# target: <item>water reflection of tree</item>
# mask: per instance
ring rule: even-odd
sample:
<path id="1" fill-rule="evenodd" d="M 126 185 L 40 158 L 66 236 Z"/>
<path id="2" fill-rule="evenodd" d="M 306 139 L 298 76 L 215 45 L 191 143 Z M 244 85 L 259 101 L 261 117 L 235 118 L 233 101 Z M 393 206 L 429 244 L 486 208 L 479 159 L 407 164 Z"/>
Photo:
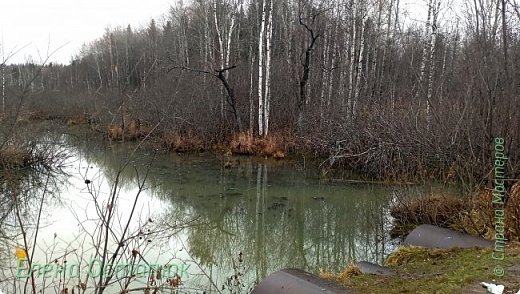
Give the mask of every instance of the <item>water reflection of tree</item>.
<path id="1" fill-rule="evenodd" d="M 58 143 L 51 144 L 45 152 L 51 156 L 52 161 L 49 165 L 41 164 L 15 170 L 1 170 L 0 175 L 0 284 L 3 289 L 12 288 L 26 289 L 34 284 L 24 279 L 12 280 L 14 260 L 11 253 L 16 247 L 23 248 L 27 251 L 30 263 L 35 253 L 35 248 L 40 245 L 37 238 L 38 232 L 43 226 L 48 225 L 43 220 L 46 214 L 52 213 L 52 208 L 60 203 L 60 187 L 66 181 L 67 175 L 62 168 L 62 164 L 68 156 L 61 148 Z M 52 142 L 59 142 L 58 138 Z"/>
<path id="2" fill-rule="evenodd" d="M 46 151 L 37 151 L 45 156 L 46 161 L 26 167 L 0 170 L 0 236 L 12 238 L 12 234 L 6 234 L 5 230 L 6 226 L 13 226 L 14 224 L 8 222 L 13 220 L 13 213 L 18 202 L 21 214 L 25 216 L 32 216 L 40 205 L 42 195 L 46 192 L 47 200 L 60 201 L 57 197 L 59 185 L 66 181 L 67 177 L 62 166 L 68 156 L 62 145 L 62 136 L 56 135 L 51 137 L 44 133 L 41 137 L 34 139 L 33 144 Z"/>
<path id="3" fill-rule="evenodd" d="M 385 237 L 385 217 L 388 213 L 388 190 L 380 187 L 315 185 L 315 180 L 307 180 L 295 170 L 275 167 L 265 163 L 241 158 L 238 166 L 232 169 L 225 169 L 216 158 L 200 158 L 192 157 L 174 158 L 166 156 L 158 160 L 159 165 L 151 173 L 149 185 L 154 187 L 153 192 L 164 199 L 171 199 L 173 217 L 191 219 L 197 216 L 200 224 L 186 230 L 188 251 L 213 279 L 222 281 L 225 277 L 229 277 L 237 266 L 237 257 L 241 251 L 248 268 L 246 279 L 250 281 L 258 281 L 273 271 L 287 267 L 297 267 L 312 271 L 322 269 L 339 270 L 352 260 L 365 260 L 381 262 L 390 249 Z M 101 151 L 92 158 L 100 163 L 107 174 L 117 169 L 117 152 L 112 153 L 108 161 Z M 136 166 L 139 170 L 139 159 L 146 156 L 137 157 Z M 129 185 L 132 181 L 127 178 L 123 181 Z M 200 284 L 207 285 L 202 278 Z"/>
<path id="4" fill-rule="evenodd" d="M 214 205 L 195 205 L 195 214 L 201 216 L 204 221 L 216 225 L 199 227 L 188 232 L 189 238 L 190 253 L 212 272 L 218 272 L 217 276 L 226 277 L 232 274 L 233 261 L 239 252 L 243 252 L 250 265 L 249 280 L 258 281 L 271 272 L 286 267 L 297 267 L 312 271 L 322 268 L 339 269 L 344 266 L 351 260 L 368 260 L 380 262 L 389 249 L 382 241 L 384 236 L 383 215 L 388 208 L 384 199 L 370 195 L 376 191 L 367 192 L 363 189 L 357 189 L 362 195 L 355 197 L 351 195 L 320 200 L 318 194 L 315 200 L 306 193 L 286 191 L 287 203 L 281 207 L 279 198 L 270 193 L 268 178 L 268 166 L 259 163 L 256 170 L 256 187 L 247 190 L 244 197 L 219 199 Z M 250 185 L 253 177 L 248 178 Z"/>

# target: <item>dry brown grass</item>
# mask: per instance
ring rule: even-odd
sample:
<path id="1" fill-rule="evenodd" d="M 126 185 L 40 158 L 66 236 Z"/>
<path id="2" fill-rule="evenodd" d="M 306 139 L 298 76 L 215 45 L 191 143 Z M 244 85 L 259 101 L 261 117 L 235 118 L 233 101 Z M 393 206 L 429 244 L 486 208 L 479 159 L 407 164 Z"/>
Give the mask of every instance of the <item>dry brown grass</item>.
<path id="1" fill-rule="evenodd" d="M 506 210 L 506 225 L 510 236 L 512 240 L 520 241 L 520 182 L 516 182 L 511 188 L 511 192 L 507 201 Z"/>
<path id="2" fill-rule="evenodd" d="M 494 211 L 492 204 L 492 195 L 484 190 L 482 190 L 475 193 L 472 197 L 467 210 L 457 213 L 457 218 L 451 223 L 449 227 L 455 230 L 467 233 L 472 235 L 485 237 L 491 240 L 494 236 L 494 228 L 490 225 L 493 223 Z"/>
<path id="3" fill-rule="evenodd" d="M 295 145 L 295 144 L 291 136 L 281 133 L 271 134 L 265 137 L 258 138 L 253 135 L 251 130 L 235 134 L 232 138 L 229 144 L 231 153 L 243 155 L 256 155 L 276 158 L 277 159 L 284 159 L 289 149 Z"/>
<path id="4" fill-rule="evenodd" d="M 411 225 L 429 224 L 449 228 L 476 236 L 480 236 L 489 239 L 494 239 L 495 235 L 495 209 L 500 207 L 495 207 L 492 202 L 493 198 L 492 189 L 482 189 L 468 198 L 448 196 L 433 196 L 409 199 L 392 208 L 391 213 L 396 220 L 396 227 Z M 506 237 L 512 241 L 520 241 L 520 182 L 516 182 L 511 188 L 505 207 L 505 229 Z"/>
<path id="5" fill-rule="evenodd" d="M 452 224 L 451 228 L 474 235 L 478 235 L 490 239 L 494 239 L 495 235 L 495 209 L 499 207 L 494 207 L 492 203 L 493 197 L 493 191 L 489 189 L 485 189 L 478 192 L 473 196 L 471 208 L 466 212 L 460 215 L 460 218 Z M 508 194 L 507 202 L 505 206 L 505 233 L 509 240 L 513 240 L 520 241 L 520 181 L 511 186 L 511 190 Z"/>
<path id="6" fill-rule="evenodd" d="M 6 145 L 0 152 L 0 168 L 15 168 L 28 166 L 30 164 L 32 157 L 31 152 L 28 150 L 19 146 L 11 145 Z"/>
<path id="7" fill-rule="evenodd" d="M 356 264 L 352 263 L 350 263 L 343 271 L 338 273 L 334 272 L 329 272 L 321 271 L 319 274 L 320 277 L 324 279 L 334 281 L 341 284 L 346 284 L 351 277 L 361 275 L 362 273 Z"/>
<path id="8" fill-rule="evenodd" d="M 72 116 L 65 118 L 65 124 L 68 126 L 87 124 L 87 119 L 85 116 L 81 115 L 74 115 L 76 116 Z"/>
<path id="9" fill-rule="evenodd" d="M 141 121 L 138 119 L 128 119 L 126 124 L 123 129 L 122 125 L 112 125 L 108 127 L 107 134 L 108 138 L 112 140 L 128 140 L 130 141 L 139 139 L 144 137 L 150 132 L 150 128 L 145 127 L 141 125 Z"/>
<path id="10" fill-rule="evenodd" d="M 121 140 L 122 138 L 123 130 L 121 127 L 117 126 L 109 126 L 107 134 L 109 139 L 114 140 Z"/>
<path id="11" fill-rule="evenodd" d="M 251 130 L 246 131 L 241 133 L 235 134 L 231 140 L 230 145 L 231 151 L 236 154 L 249 155 L 256 154 L 257 150 L 257 146 L 256 139 L 253 135 Z"/>
<path id="12" fill-rule="evenodd" d="M 126 127 L 126 131 L 128 132 L 130 136 L 137 137 L 141 136 L 141 123 L 139 119 L 132 119 L 128 124 Z"/>
<path id="13" fill-rule="evenodd" d="M 184 135 L 181 135 L 177 132 L 167 132 L 163 134 L 162 139 L 163 144 L 168 150 L 178 152 L 202 151 L 206 149 L 206 145 L 204 140 L 198 136 L 193 134 L 193 132 L 189 131 Z"/>
<path id="14" fill-rule="evenodd" d="M 388 256 L 385 262 L 385 266 L 390 267 L 398 267 L 407 264 L 427 259 L 433 259 L 447 256 L 451 250 L 437 249 L 431 249 L 423 247 L 417 246 L 402 246 Z"/>
<path id="15" fill-rule="evenodd" d="M 414 224 L 418 225 L 423 224 L 430 224 L 442 227 L 448 227 L 458 218 L 460 213 L 468 210 L 469 208 L 467 201 L 460 197 L 440 195 L 431 195 L 429 196 L 409 199 L 400 203 L 399 205 L 395 206 L 391 209 L 391 214 L 399 224 Z"/>

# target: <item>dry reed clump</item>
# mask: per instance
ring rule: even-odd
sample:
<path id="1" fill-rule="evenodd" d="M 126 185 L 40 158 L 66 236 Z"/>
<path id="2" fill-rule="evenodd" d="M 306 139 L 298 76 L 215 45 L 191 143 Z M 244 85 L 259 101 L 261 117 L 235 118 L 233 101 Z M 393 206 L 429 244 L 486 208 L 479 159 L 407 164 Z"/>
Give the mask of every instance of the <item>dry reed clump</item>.
<path id="1" fill-rule="evenodd" d="M 114 140 L 121 140 L 122 138 L 123 130 L 121 127 L 117 126 L 109 126 L 108 129 L 107 134 L 109 139 Z"/>
<path id="2" fill-rule="evenodd" d="M 147 135 L 150 129 L 141 126 L 141 121 L 138 119 L 130 119 L 124 128 L 120 125 L 112 125 L 108 127 L 107 134 L 108 138 L 112 140 L 135 140 L 143 137 Z"/>
<path id="3" fill-rule="evenodd" d="M 33 111 L 28 113 L 27 112 L 27 116 L 29 120 L 47 120 L 53 117 L 49 116 L 51 115 L 44 113 L 46 112 L 40 111 Z"/>
<path id="4" fill-rule="evenodd" d="M 261 137 L 259 138 L 254 136 L 251 130 L 235 134 L 230 141 L 230 148 L 232 153 L 243 155 L 257 155 L 271 157 L 278 159 L 284 159 L 288 150 L 295 143 L 287 139 L 291 137 L 280 134 L 272 134 L 265 137 Z"/>
<path id="5" fill-rule="evenodd" d="M 395 219 L 396 223 L 395 228 L 397 232 L 399 228 L 411 225 L 429 224 L 453 229 L 465 233 L 476 236 L 480 236 L 489 239 L 495 239 L 495 210 L 502 208 L 493 204 L 493 189 L 482 189 L 468 198 L 444 196 L 433 196 L 410 199 L 399 204 L 391 209 L 391 214 Z M 506 198 L 504 223 L 506 237 L 512 241 L 520 241 L 520 182 L 516 182 L 512 187 Z"/>
<path id="6" fill-rule="evenodd" d="M 230 145 L 231 151 L 236 154 L 249 155 L 256 154 L 256 140 L 253 135 L 251 130 L 235 134 L 231 140 Z"/>
<path id="7" fill-rule="evenodd" d="M 4 169 L 24 167 L 30 165 L 33 158 L 31 151 L 21 146 L 10 145 L 6 145 L 3 149 L 0 150 L 0 168 Z"/>
<path id="8" fill-rule="evenodd" d="M 472 195 L 469 205 L 469 209 L 457 215 L 457 217 L 449 227 L 452 229 L 472 235 L 476 236 L 480 236 L 491 240 L 494 236 L 494 229 L 492 226 L 494 215 L 494 209 L 492 203 L 492 194 L 485 190 L 481 190 Z"/>
<path id="9" fill-rule="evenodd" d="M 186 152 L 195 151 L 199 152 L 205 150 L 205 145 L 204 141 L 199 137 L 195 135 L 190 130 L 184 135 L 182 135 L 177 132 L 165 132 L 162 137 L 163 144 L 169 151 L 182 152 Z"/>
<path id="10" fill-rule="evenodd" d="M 408 199 L 395 206 L 391 210 L 391 214 L 395 219 L 398 224 L 403 225 L 413 224 L 417 225 L 424 224 L 429 224 L 444 227 L 449 227 L 459 216 L 462 213 L 469 210 L 469 206 L 467 201 L 460 197 L 437 195 L 431 195 L 431 196 Z"/>
<path id="11" fill-rule="evenodd" d="M 385 262 L 385 266 L 390 267 L 396 267 L 411 263 L 428 259 L 432 259 L 445 257 L 449 255 L 453 250 L 439 249 L 431 249 L 423 247 L 417 246 L 400 246 L 399 248 L 388 256 Z"/>
<path id="12" fill-rule="evenodd" d="M 341 284 L 346 284 L 351 277 L 361 275 L 362 273 L 358 266 L 354 263 L 350 263 L 343 271 L 338 273 L 334 272 L 328 272 L 322 271 L 319 273 L 319 277 L 327 280 L 334 281 Z"/>
<path id="13" fill-rule="evenodd" d="M 468 233 L 473 235 L 482 236 L 488 239 L 495 239 L 495 209 L 501 209 L 501 207 L 493 205 L 493 190 L 489 189 L 484 189 L 479 191 L 473 196 L 471 209 L 460 217 L 451 227 L 454 229 Z M 505 207 L 505 233 L 507 238 L 512 241 L 520 241 L 520 181 L 512 186 L 510 191 L 507 195 Z"/>
<path id="14" fill-rule="evenodd" d="M 506 210 L 506 224 L 510 239 L 511 240 L 520 241 L 520 181 L 512 186 L 507 202 L 505 210 Z"/>
<path id="15" fill-rule="evenodd" d="M 87 118 L 83 115 L 73 115 L 75 116 L 66 117 L 64 121 L 67 126 L 79 125 L 86 124 L 87 122 Z"/>

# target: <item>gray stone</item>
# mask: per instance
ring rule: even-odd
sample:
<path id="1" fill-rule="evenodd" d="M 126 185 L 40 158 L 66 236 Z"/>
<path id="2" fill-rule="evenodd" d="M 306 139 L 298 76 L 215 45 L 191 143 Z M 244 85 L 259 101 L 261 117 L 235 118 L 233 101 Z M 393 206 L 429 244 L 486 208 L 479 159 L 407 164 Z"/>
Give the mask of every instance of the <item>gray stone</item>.
<path id="1" fill-rule="evenodd" d="M 320 278 L 314 275 L 298 269 L 284 269 L 271 274 L 259 283 L 250 294 L 307 294 L 330 293 L 337 293 L 350 294 L 354 293 L 353 291 L 342 287 L 339 285 L 329 281 Z"/>
<path id="2" fill-rule="evenodd" d="M 486 239 L 465 234 L 452 230 L 431 225 L 420 225 L 411 232 L 406 238 L 403 245 L 416 246 L 420 246 L 428 248 L 433 248 L 448 249 L 453 248 L 490 247 L 494 246 L 494 242 Z"/>
<path id="3" fill-rule="evenodd" d="M 365 261 L 361 261 L 356 264 L 360 271 L 364 274 L 369 274 L 385 276 L 391 276 L 396 275 L 396 272 L 393 270 L 373 263 Z"/>

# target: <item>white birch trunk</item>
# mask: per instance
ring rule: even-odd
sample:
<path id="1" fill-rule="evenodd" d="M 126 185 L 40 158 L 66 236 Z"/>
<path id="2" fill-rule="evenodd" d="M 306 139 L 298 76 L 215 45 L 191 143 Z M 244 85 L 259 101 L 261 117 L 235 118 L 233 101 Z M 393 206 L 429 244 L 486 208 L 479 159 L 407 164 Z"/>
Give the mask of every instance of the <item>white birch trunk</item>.
<path id="1" fill-rule="evenodd" d="M 436 7 L 436 0 L 432 0 L 433 19 L 432 24 L 431 38 L 429 60 L 429 64 L 430 64 L 428 76 L 427 100 L 426 112 L 427 124 L 427 128 L 429 131 L 431 124 L 431 104 L 433 93 L 433 78 L 435 70 L 435 64 L 434 60 L 435 54 L 435 47 L 437 31 L 437 23 L 438 7 Z"/>
<path id="2" fill-rule="evenodd" d="M 235 26 L 235 22 L 236 14 L 233 12 L 232 12 L 230 28 L 229 29 L 227 39 L 226 53 L 224 65 L 225 67 L 223 68 L 228 68 L 230 59 L 231 47 L 233 33 Z M 227 79 L 229 75 L 229 71 L 226 71 L 224 74 L 226 78 Z"/>
<path id="3" fill-rule="evenodd" d="M 201 40 L 204 44 L 204 64 L 202 68 L 207 69 L 210 59 L 210 48 L 209 50 L 210 42 L 210 21 L 209 19 L 210 15 L 209 8 L 209 4 L 203 4 L 204 6 L 204 34 L 205 40 Z M 207 80 L 207 75 L 203 75 L 204 90 L 205 88 L 206 90 Z M 208 95 L 207 99 L 209 100 L 209 96 L 205 90 L 207 97 Z M 211 105 L 209 102 L 208 105 L 210 105 L 210 111 L 211 109 Z"/>
<path id="4" fill-rule="evenodd" d="M 188 42 L 186 30 L 186 24 L 184 21 L 182 26 L 183 28 L 183 43 L 184 47 L 185 63 L 188 67 L 190 63 L 189 59 L 188 46 Z"/>
<path id="5" fill-rule="evenodd" d="M 360 43 L 360 47 L 357 64 L 357 71 L 354 96 L 352 103 L 352 119 L 354 119 L 356 115 L 356 109 L 359 96 L 360 90 L 361 77 L 363 73 L 363 57 L 365 46 L 365 34 L 364 27 L 365 29 L 364 16 L 361 21 Z"/>
<path id="6" fill-rule="evenodd" d="M 1 65 L 2 83 L 2 113 L 5 113 L 5 59 L 4 59 L 2 64 Z"/>
<path id="7" fill-rule="evenodd" d="M 450 48 L 450 47 L 447 43 L 444 48 L 442 63 L 440 76 L 440 80 L 441 82 L 438 96 L 440 100 L 439 101 L 440 104 L 444 104 L 442 100 L 445 82 L 446 66 L 448 56 L 448 52 Z"/>
<path id="8" fill-rule="evenodd" d="M 350 58 L 349 79 L 349 83 L 347 103 L 347 115 L 351 118 L 353 110 L 352 105 L 354 84 L 354 80 L 355 76 L 354 73 L 355 69 L 354 64 L 355 64 L 356 42 L 356 4 L 353 0 L 352 7 L 351 27 L 352 35 L 351 33 L 350 48 L 349 52 L 350 54 Z"/>
<path id="9" fill-rule="evenodd" d="M 391 20 L 392 16 L 392 9 L 394 4 L 394 0 L 391 0 L 388 10 L 387 14 L 386 33 L 385 39 L 386 43 L 383 50 L 383 54 L 379 71 L 379 79 L 376 85 L 376 94 L 380 99 L 382 88 L 382 86 L 385 79 L 385 69 L 387 56 L 390 45 L 392 40 L 390 35 L 391 33 L 390 29 L 392 24 Z M 390 87 L 390 83 L 386 86 Z M 391 101 L 392 106 L 394 101 Z M 391 96 L 390 99 L 394 99 Z M 390 81 L 390 79 L 387 80 Z"/>
<path id="10" fill-rule="evenodd" d="M 433 0 L 429 0 L 428 7 L 428 13 L 425 30 L 425 35 L 426 35 L 422 54 L 422 58 L 420 66 L 420 71 L 419 75 L 418 88 L 416 94 L 416 99 L 420 98 L 419 97 L 419 94 L 423 85 L 424 77 L 426 74 L 426 65 L 430 49 L 429 47 L 430 43 L 428 39 L 428 36 L 430 31 L 431 23 L 430 25 L 431 20 L 433 3 Z M 420 99 L 419 102 L 420 104 Z"/>
<path id="11" fill-rule="evenodd" d="M 320 98 L 320 117 L 323 121 L 324 113 L 325 97 L 326 93 L 325 93 L 327 88 L 328 90 L 327 82 L 327 78 L 328 62 L 329 54 L 330 38 L 328 34 L 328 24 L 326 24 L 324 35 L 324 48 L 322 56 L 322 63 L 323 61 L 322 70 L 322 78 Z"/>
<path id="12" fill-rule="evenodd" d="M 267 24 L 266 49 L 266 66 L 265 70 L 266 78 L 265 76 L 266 84 L 265 88 L 264 115 L 264 136 L 268 136 L 269 124 L 270 105 L 271 93 L 271 64 L 272 42 L 272 36 L 273 30 L 272 26 L 273 18 L 273 0 L 270 0 L 269 14 Z"/>
<path id="13" fill-rule="evenodd" d="M 5 67 L 6 59 L 5 57 L 3 37 L 2 38 L 1 48 L 2 58 L 1 70 L 2 80 L 2 113 L 5 113 Z"/>
<path id="14" fill-rule="evenodd" d="M 341 66 L 340 69 L 339 84 L 338 95 L 340 100 L 341 110 L 344 111 L 346 110 L 347 101 L 347 97 L 348 93 L 346 95 L 345 90 L 346 86 L 345 81 L 346 65 L 347 65 L 348 55 L 347 48 L 349 48 L 348 45 L 348 38 L 346 34 L 343 38 L 343 41 L 344 49 L 340 54 L 340 64 L 345 66 Z M 342 28 L 345 33 L 346 31 L 346 27 L 343 29 L 343 26 L 340 25 L 340 28 Z M 340 19 L 346 23 L 346 21 L 339 17 L 337 18 Z"/>
<path id="15" fill-rule="evenodd" d="M 327 106 L 330 106 L 331 104 L 333 89 L 333 80 L 334 82 L 333 76 L 333 72 L 332 68 L 334 68 L 335 67 L 337 50 L 336 49 L 335 39 L 333 39 L 333 51 L 331 59 L 331 68 L 329 69 L 328 76 L 328 87 L 329 85 L 327 100 Z"/>
<path id="16" fill-rule="evenodd" d="M 346 106 L 345 91 L 344 92 L 345 84 L 345 70 L 342 68 L 340 68 L 339 83 L 338 95 L 340 100 L 341 109 L 344 110 Z M 343 60 L 340 60 L 340 62 L 343 62 Z"/>
<path id="17" fill-rule="evenodd" d="M 249 129 L 251 132 L 251 134 L 253 134 L 254 124 L 254 111 L 253 90 L 253 80 L 254 82 L 253 75 L 253 69 L 255 61 L 255 56 L 253 52 L 252 45 L 250 48 L 251 59 L 250 70 L 250 82 L 249 103 Z"/>
<path id="18" fill-rule="evenodd" d="M 219 49 L 220 65 L 220 69 L 224 69 L 224 59 L 223 42 L 221 33 L 218 22 L 217 13 L 217 0 L 214 0 L 213 5 L 213 10 L 215 27 L 217 35 L 218 44 L 219 46 L 218 51 Z M 221 117 L 225 116 L 224 115 L 224 98 L 223 94 L 222 87 L 220 87 L 220 96 L 221 98 L 220 103 L 221 108 L 220 106 Z"/>
<path id="19" fill-rule="evenodd" d="M 262 0 L 262 11 L 260 29 L 259 35 L 258 62 L 259 62 L 258 69 L 259 74 L 258 83 L 258 100 L 259 104 L 258 111 L 258 118 L 259 136 L 263 136 L 264 132 L 264 107 L 263 102 L 264 104 L 263 85 L 263 61 L 264 55 L 263 51 L 265 28 L 265 17 L 266 19 L 265 10 L 265 0 Z"/>

